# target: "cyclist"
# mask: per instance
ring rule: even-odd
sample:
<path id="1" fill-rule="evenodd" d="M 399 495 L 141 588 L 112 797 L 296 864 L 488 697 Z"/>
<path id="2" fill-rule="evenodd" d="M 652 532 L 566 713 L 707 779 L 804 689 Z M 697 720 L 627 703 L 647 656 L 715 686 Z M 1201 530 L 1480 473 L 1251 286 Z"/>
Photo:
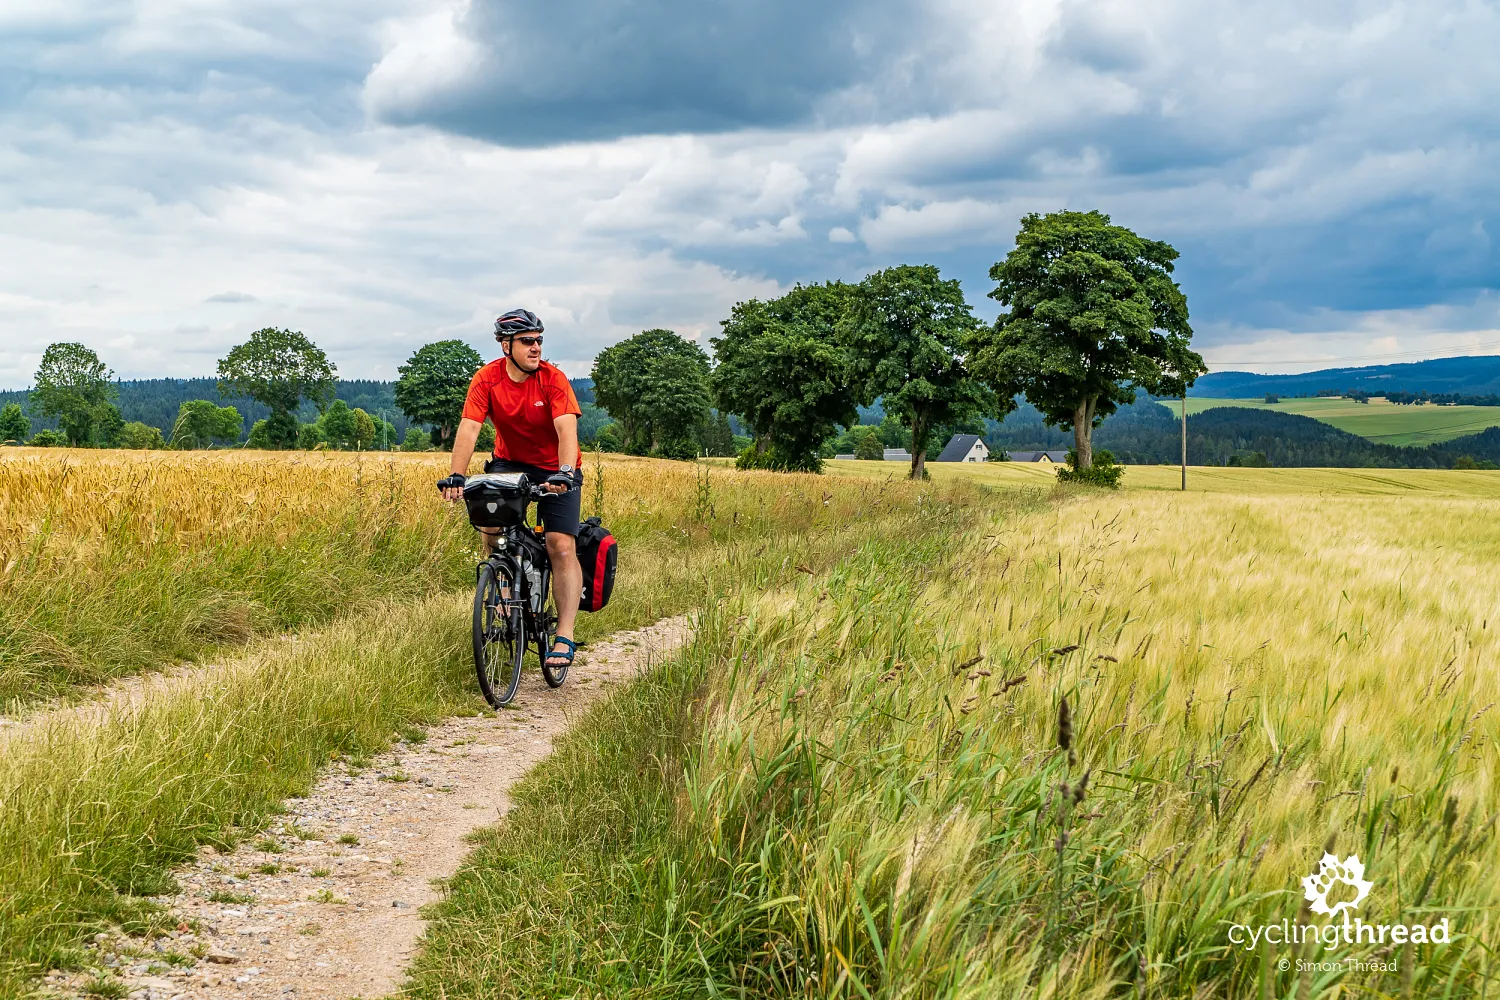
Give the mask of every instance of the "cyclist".
<path id="1" fill-rule="evenodd" d="M 582 570 L 576 556 L 576 539 L 580 529 L 582 470 L 576 423 L 582 411 L 565 373 L 541 358 L 543 323 L 531 310 L 515 309 L 497 318 L 494 333 L 505 355 L 481 368 L 472 378 L 454 442 L 450 477 L 444 481 L 443 496 L 449 500 L 462 500 L 462 485 L 483 423 L 488 416 L 496 431 L 493 457 L 484 466 L 485 472 L 521 472 L 553 494 L 537 503 L 552 572 L 552 588 L 558 616 L 557 634 L 546 660 L 550 667 L 572 663 L 577 646 L 572 637 L 582 592 Z M 499 529 L 481 528 L 487 558 L 498 542 Z"/>

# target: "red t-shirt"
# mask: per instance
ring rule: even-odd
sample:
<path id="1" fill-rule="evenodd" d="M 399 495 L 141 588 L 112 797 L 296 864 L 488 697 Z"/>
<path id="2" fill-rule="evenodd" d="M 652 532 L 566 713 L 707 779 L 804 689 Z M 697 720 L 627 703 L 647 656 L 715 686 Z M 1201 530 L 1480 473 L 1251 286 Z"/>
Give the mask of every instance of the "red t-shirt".
<path id="1" fill-rule="evenodd" d="M 482 422 L 488 417 L 496 429 L 494 457 L 551 470 L 559 469 L 558 438 L 553 421 L 556 416 L 567 414 L 581 415 L 581 409 L 569 382 L 561 370 L 544 361 L 537 371 L 520 382 L 514 381 L 506 371 L 506 360 L 502 358 L 481 367 L 471 381 L 462 414 L 463 418 Z M 573 456 L 575 467 L 582 467 L 580 456 Z"/>

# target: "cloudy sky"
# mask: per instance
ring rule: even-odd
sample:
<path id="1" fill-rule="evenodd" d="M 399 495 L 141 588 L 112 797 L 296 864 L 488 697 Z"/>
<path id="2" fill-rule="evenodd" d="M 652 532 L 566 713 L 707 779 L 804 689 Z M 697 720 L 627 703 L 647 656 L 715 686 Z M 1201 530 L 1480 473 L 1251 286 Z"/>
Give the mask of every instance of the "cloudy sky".
<path id="1" fill-rule="evenodd" d="M 1492 243 L 1500 175 L 1500 10 L 1489 0 L 1413 3 L 1267 0 L 820 0 L 6 0 L 0 7 L 0 388 L 26 386 L 47 342 L 78 339 L 95 348 L 122 377 L 211 375 L 216 357 L 261 325 L 299 328 L 326 349 L 346 376 L 387 377 L 421 343 L 459 336 L 493 357 L 487 328 L 497 311 L 525 304 L 547 321 L 550 356 L 579 376 L 599 349 L 648 325 L 708 338 L 736 300 L 899 263 L 932 262 L 961 279 L 979 314 L 994 316 L 987 268 L 1010 248 L 1021 214 L 1092 207 L 1177 248 L 1199 346 L 1217 368 L 1301 371 L 1324 359 L 1400 360 L 1455 353 L 1500 353 L 1500 259 Z"/>

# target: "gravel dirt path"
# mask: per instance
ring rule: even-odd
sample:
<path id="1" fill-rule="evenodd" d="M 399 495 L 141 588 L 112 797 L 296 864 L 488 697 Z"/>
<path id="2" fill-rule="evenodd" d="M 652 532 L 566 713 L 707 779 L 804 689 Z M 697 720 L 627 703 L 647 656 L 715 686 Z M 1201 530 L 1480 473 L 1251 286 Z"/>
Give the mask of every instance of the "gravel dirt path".
<path id="1" fill-rule="evenodd" d="M 252 998 L 335 1000 L 382 997 L 398 989 L 424 927 L 418 908 L 439 898 L 438 881 L 454 874 L 469 849 L 466 836 L 506 814 L 510 786 L 545 754 L 578 713 L 611 685 L 623 682 L 683 644 L 690 634 L 689 621 L 682 616 L 588 644 L 563 688 L 550 691 L 530 664 L 513 708 L 478 718 L 452 719 L 427 731 L 425 741 L 400 744 L 356 772 L 338 764 L 322 777 L 307 798 L 287 800 L 287 812 L 264 833 L 223 856 L 208 848 L 176 874 L 181 893 L 161 900 L 180 919 L 175 932 L 152 941 L 100 934 L 91 947 L 96 967 L 80 973 L 52 973 L 43 987 L 49 996 L 78 997 L 102 983 L 135 1000 L 241 1000 Z"/>

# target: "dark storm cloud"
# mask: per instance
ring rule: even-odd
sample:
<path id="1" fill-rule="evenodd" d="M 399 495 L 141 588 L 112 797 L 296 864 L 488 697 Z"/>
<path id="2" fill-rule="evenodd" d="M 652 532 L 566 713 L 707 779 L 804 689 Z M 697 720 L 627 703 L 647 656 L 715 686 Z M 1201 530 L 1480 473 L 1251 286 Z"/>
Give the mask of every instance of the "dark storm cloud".
<path id="1" fill-rule="evenodd" d="M 920 18 L 917 0 L 886 0 L 880 2 L 780 0 L 746 3 L 735 0 L 564 0 L 515 2 L 476 0 L 456 26 L 473 45 L 471 69 L 450 86 L 377 100 L 375 110 L 386 122 L 425 123 L 512 146 L 528 146 L 654 133 L 715 132 L 750 127 L 775 127 L 811 121 L 831 103 L 883 77 L 891 63 L 910 54 L 910 26 Z M 885 115 L 909 109 L 922 90 L 907 83 L 903 99 L 887 103 Z"/>

